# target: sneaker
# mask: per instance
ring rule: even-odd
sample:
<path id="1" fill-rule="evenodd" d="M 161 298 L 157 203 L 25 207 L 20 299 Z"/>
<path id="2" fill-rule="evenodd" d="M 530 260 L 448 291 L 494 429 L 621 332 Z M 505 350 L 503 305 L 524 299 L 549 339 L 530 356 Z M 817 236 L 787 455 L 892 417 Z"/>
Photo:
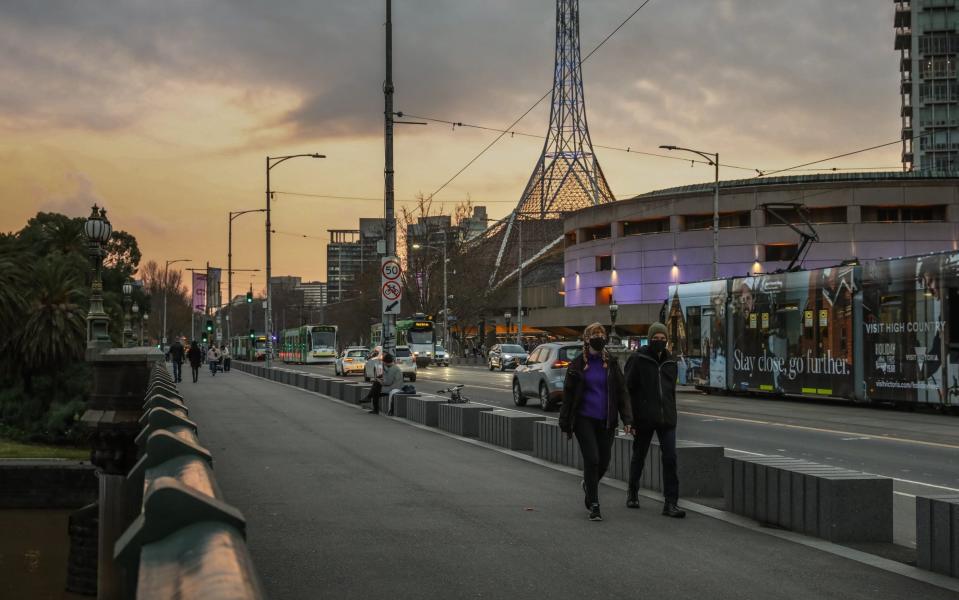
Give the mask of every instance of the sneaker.
<path id="1" fill-rule="evenodd" d="M 626 504 L 627 508 L 634 509 L 639 509 L 640 505 L 638 499 L 638 492 L 635 490 L 628 490 Z"/>
<path id="2" fill-rule="evenodd" d="M 600 505 L 597 503 L 593 503 L 589 510 L 589 521 L 602 521 L 603 519 L 600 510 Z"/>
<path id="3" fill-rule="evenodd" d="M 663 516 L 667 516 L 673 518 L 683 518 L 686 516 L 686 512 L 678 507 L 675 503 L 665 502 L 662 513 Z"/>

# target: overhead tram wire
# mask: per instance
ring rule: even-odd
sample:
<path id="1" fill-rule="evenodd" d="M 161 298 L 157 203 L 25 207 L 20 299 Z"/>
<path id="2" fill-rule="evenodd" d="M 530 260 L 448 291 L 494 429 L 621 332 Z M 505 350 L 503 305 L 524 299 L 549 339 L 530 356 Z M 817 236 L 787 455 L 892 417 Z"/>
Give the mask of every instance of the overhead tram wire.
<path id="1" fill-rule="evenodd" d="M 346 196 L 330 195 L 301 192 L 279 191 L 274 191 L 273 194 L 276 194 L 299 197 L 307 197 L 329 199 L 334 199 L 356 201 L 382 202 L 383 198 Z M 486 200 L 481 203 L 483 205 L 491 203 L 503 203 L 516 204 L 511 200 Z M 419 203 L 419 199 L 407 199 L 395 201 L 399 204 Z"/>
<path id="2" fill-rule="evenodd" d="M 451 177 L 429 195 L 427 196 L 431 199 L 444 189 L 464 172 L 491 148 L 497 143 L 524 118 L 529 114 L 545 99 L 553 93 L 552 86 L 548 91 L 541 96 L 534 104 L 519 117 L 510 124 L 508 128 L 501 133 L 475 156 L 467 162 L 465 166 L 460 169 Z M 580 65 L 584 63 L 596 52 L 602 47 L 640 11 L 652 0 L 644 0 L 641 5 L 637 8 L 628 16 L 580 61 Z"/>

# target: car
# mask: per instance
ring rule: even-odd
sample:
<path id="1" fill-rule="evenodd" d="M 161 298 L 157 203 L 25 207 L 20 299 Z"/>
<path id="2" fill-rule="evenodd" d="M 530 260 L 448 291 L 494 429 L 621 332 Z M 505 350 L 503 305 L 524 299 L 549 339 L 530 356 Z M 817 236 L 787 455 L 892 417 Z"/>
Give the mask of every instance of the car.
<path id="1" fill-rule="evenodd" d="M 434 354 L 433 359 L 433 364 L 439 366 L 450 366 L 450 358 L 448 352 L 440 345 L 436 345 Z"/>
<path id="2" fill-rule="evenodd" d="M 402 370 L 404 378 L 412 381 L 416 381 L 417 373 L 417 367 L 415 359 L 412 352 L 408 346 L 396 346 L 394 357 L 395 363 Z M 364 369 L 364 381 L 370 381 L 382 373 L 382 346 L 376 346 L 369 354 Z"/>
<path id="3" fill-rule="evenodd" d="M 525 349 L 521 346 L 517 344 L 496 344 L 491 349 L 488 355 L 487 359 L 489 370 L 491 371 L 497 368 L 501 371 L 505 371 L 508 368 L 515 368 L 527 360 L 528 355 Z"/>
<path id="4" fill-rule="evenodd" d="M 364 372 L 367 358 L 369 351 L 366 347 L 349 347 L 340 354 L 336 359 L 334 365 L 334 371 L 337 376 L 349 376 L 350 374 Z"/>
<path id="5" fill-rule="evenodd" d="M 512 382 L 513 398 L 515 406 L 525 406 L 529 397 L 539 398 L 541 409 L 547 411 L 555 410 L 562 401 L 564 381 L 568 365 L 583 352 L 583 344 L 579 342 L 550 342 L 539 346 L 531 353 L 525 363 L 516 368 Z"/>

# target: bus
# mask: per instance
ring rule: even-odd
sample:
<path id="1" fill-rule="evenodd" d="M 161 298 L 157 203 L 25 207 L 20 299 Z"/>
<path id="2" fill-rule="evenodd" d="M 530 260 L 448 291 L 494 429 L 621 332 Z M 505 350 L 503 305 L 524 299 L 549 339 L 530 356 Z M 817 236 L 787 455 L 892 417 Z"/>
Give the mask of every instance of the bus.
<path id="1" fill-rule="evenodd" d="M 663 310 L 675 354 L 683 359 L 687 382 L 708 392 L 713 391 L 816 398 L 844 399 L 859 402 L 930 405 L 955 410 L 959 404 L 959 251 L 865 261 L 853 261 L 833 267 L 671 285 Z"/>
<path id="2" fill-rule="evenodd" d="M 337 327 L 332 325 L 306 325 L 296 328 L 283 330 L 278 341 L 278 353 L 280 360 L 287 363 L 310 364 L 331 364 L 335 361 L 337 342 Z"/>
<path id="3" fill-rule="evenodd" d="M 427 367 L 431 362 L 435 353 L 436 339 L 435 325 L 431 318 L 421 313 L 416 313 L 411 318 L 397 320 L 396 325 L 397 333 L 396 346 L 408 346 L 416 359 L 417 367 Z M 374 347 L 382 344 L 382 323 L 377 323 L 371 327 L 371 342 Z"/>
<path id="4" fill-rule="evenodd" d="M 252 342 L 248 335 L 244 336 L 234 336 L 231 340 L 230 346 L 231 356 L 237 360 L 260 361 L 265 360 L 267 345 L 267 340 L 266 335 L 256 334 Z"/>

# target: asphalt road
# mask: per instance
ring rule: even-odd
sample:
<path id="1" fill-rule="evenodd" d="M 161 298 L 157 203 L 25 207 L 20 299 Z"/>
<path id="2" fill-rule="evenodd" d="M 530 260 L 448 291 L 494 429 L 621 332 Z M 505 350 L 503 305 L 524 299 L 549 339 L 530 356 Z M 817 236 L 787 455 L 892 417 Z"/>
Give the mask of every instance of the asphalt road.
<path id="1" fill-rule="evenodd" d="M 649 501 L 638 511 L 629 511 L 617 500 L 623 492 L 603 486 L 605 523 L 590 523 L 585 517 L 578 477 L 400 421 L 368 415 L 357 407 L 237 372 L 180 385 L 204 445 L 214 454 L 216 476 L 227 500 L 246 514 L 248 544 L 268 595 L 274 598 L 597 598 L 624 597 L 740 599 L 745 598 L 832 598 L 876 600 L 910 597 L 935 600 L 955 597 L 953 593 L 857 562 L 695 513 L 681 521 L 663 518 Z"/>
<path id="2" fill-rule="evenodd" d="M 845 404 L 708 395 L 692 390 L 679 393 L 677 397 L 680 411 L 679 438 L 724 446 L 729 452 L 797 457 L 821 463 L 887 476 L 895 479 L 896 542 L 906 545 L 915 545 L 914 495 L 959 493 L 959 417 L 929 413 L 920 413 Z M 473 401 L 541 414 L 537 399 L 530 399 L 527 407 L 515 407 L 511 391 L 512 372 L 487 371 L 481 367 L 439 367 L 419 370 L 416 384 L 418 391 L 431 393 L 452 383 L 465 383 L 464 393 Z M 288 368 L 332 374 L 332 367 L 315 365 L 289 365 Z"/>

